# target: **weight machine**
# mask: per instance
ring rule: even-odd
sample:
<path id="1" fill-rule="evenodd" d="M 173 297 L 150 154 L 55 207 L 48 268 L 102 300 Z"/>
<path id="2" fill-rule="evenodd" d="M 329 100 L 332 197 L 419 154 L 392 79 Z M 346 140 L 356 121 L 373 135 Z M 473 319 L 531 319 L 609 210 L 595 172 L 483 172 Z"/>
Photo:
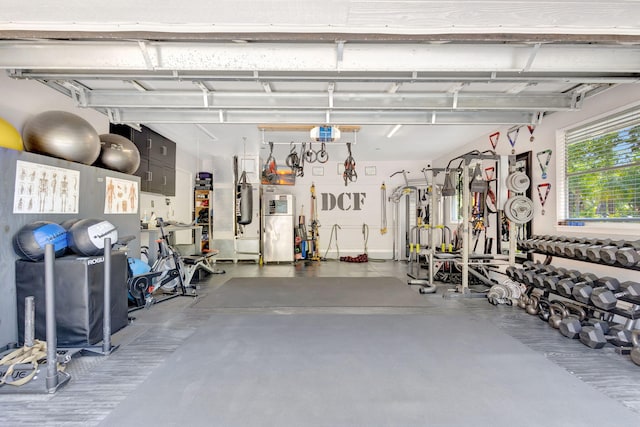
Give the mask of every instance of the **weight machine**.
<path id="1" fill-rule="evenodd" d="M 455 194 L 455 189 L 452 193 L 451 171 L 462 172 L 462 222 L 458 237 L 461 242 L 460 254 L 455 256 L 453 260 L 461 268 L 461 282 L 455 292 L 464 296 L 470 296 L 469 280 L 471 276 L 488 286 L 497 283 L 489 277 L 492 270 L 505 263 L 511 266 L 515 265 L 516 241 L 516 230 L 517 224 L 522 224 L 531 219 L 532 211 L 532 202 L 524 196 L 517 196 L 507 199 L 507 191 L 499 185 L 504 182 L 511 188 L 507 181 L 512 175 L 516 156 L 500 156 L 490 150 L 482 152 L 472 151 L 452 159 L 446 167 L 445 187 L 448 191 L 443 188 L 443 196 L 450 196 Z M 472 192 L 487 193 L 486 183 L 483 179 L 480 165 L 483 160 L 493 160 L 496 164 L 497 221 L 496 225 L 500 225 L 500 208 L 509 219 L 509 255 L 493 254 L 473 255 L 470 244 L 472 236 L 471 221 L 471 207 L 470 202 Z M 458 168 L 452 170 L 451 165 L 455 160 L 460 160 Z M 472 163 L 476 163 L 473 174 L 469 174 Z"/>

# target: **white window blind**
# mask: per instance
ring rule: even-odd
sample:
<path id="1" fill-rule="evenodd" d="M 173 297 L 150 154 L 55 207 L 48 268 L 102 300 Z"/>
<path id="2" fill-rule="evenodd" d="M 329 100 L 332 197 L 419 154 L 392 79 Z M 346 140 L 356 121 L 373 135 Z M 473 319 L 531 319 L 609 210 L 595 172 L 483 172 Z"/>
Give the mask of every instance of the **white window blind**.
<path id="1" fill-rule="evenodd" d="M 587 221 L 640 221 L 640 107 L 635 107 L 621 112 L 566 131 L 564 135 L 564 143 L 560 155 L 560 160 L 564 160 L 563 175 L 561 185 L 564 219 Z"/>

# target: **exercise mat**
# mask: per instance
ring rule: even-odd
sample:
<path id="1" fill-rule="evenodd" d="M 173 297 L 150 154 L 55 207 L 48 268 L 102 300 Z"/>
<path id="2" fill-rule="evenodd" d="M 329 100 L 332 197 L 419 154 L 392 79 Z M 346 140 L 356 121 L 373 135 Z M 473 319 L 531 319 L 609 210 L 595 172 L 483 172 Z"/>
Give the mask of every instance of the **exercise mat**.
<path id="1" fill-rule="evenodd" d="M 182 396 L 165 405 L 154 405 L 153 410 L 141 411 L 139 399 L 125 398 L 101 425 L 122 427 L 148 425 L 177 426 L 296 426 L 315 427 L 338 426 L 438 426 L 545 427 L 638 425 L 638 414 L 603 394 L 508 335 L 488 320 L 448 315 L 283 315 L 262 314 L 212 316 L 139 386 L 131 392 L 131 396 L 170 396 L 180 389 Z"/>
<path id="2" fill-rule="evenodd" d="M 197 301 L 193 308 L 254 308 L 277 307 L 424 307 L 432 305 L 429 301 L 430 297 L 420 294 L 405 283 L 407 282 L 393 277 L 272 277 L 232 278 L 218 289 Z"/>

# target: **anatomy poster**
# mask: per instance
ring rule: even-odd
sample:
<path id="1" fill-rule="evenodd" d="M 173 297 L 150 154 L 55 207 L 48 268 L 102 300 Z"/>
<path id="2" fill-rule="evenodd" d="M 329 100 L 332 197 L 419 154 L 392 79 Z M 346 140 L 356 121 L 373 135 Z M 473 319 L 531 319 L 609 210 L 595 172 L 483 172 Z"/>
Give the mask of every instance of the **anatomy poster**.
<path id="1" fill-rule="evenodd" d="M 138 212 L 138 182 L 134 181 L 125 180 L 109 177 L 105 178 L 106 184 L 105 201 L 104 214 L 133 214 Z"/>
<path id="2" fill-rule="evenodd" d="M 62 213 L 77 214 L 79 210 L 79 171 L 17 160 L 16 165 L 16 172 L 13 213 Z"/>

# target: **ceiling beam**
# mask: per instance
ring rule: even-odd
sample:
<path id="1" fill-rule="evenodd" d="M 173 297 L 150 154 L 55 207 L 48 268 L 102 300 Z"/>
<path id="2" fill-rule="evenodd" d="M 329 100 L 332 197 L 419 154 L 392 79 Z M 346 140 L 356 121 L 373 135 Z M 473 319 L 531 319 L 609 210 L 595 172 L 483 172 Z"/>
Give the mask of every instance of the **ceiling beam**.
<path id="1" fill-rule="evenodd" d="M 185 123 L 214 124 L 218 123 L 235 124 L 280 124 L 285 123 L 307 125 L 311 123 L 320 123 L 330 125 L 350 125 L 354 123 L 361 125 L 458 125 L 463 124 L 470 125 L 505 125 L 538 124 L 539 113 L 511 111 L 460 111 L 456 112 L 446 111 L 364 111 L 343 110 L 331 112 L 331 123 L 326 123 L 326 116 L 324 111 L 292 110 L 227 110 L 223 121 L 221 121 L 217 110 L 188 109 L 174 110 L 148 109 L 122 109 L 106 108 L 97 110 L 104 111 L 114 123 L 143 123 L 148 124 L 159 123 Z"/>
<path id="2" fill-rule="evenodd" d="M 125 41 L 0 41 L 0 68 L 11 69 L 52 70 L 148 70 L 150 66 L 155 70 L 209 71 L 213 72 L 236 71 L 252 72 L 256 71 L 312 73 L 319 72 L 364 72 L 428 72 L 445 73 L 471 69 L 484 72 L 565 72 L 579 73 L 590 72 L 637 73 L 640 59 L 640 45 L 612 45 L 607 47 L 575 44 L 568 45 L 546 44 L 535 50 L 535 61 L 531 62 L 531 44 L 478 44 L 348 43 L 344 45 L 342 60 L 338 65 L 335 43 L 200 43 L 147 41 L 142 56 L 139 42 Z"/>
<path id="3" fill-rule="evenodd" d="M 365 111 L 386 110 L 466 110 L 559 111 L 575 109 L 574 98 L 571 93 L 544 93 L 518 94 L 474 92 L 436 93 L 408 92 L 395 93 L 379 92 L 330 92 L 331 102 L 327 107 L 327 92 L 213 92 L 203 93 L 199 91 L 150 91 L 144 92 L 120 90 L 95 90 L 84 93 L 82 107 L 97 108 L 105 107 L 116 108 L 160 108 L 158 109 L 211 108 L 233 110 L 263 109 L 268 108 L 281 109 L 332 110 L 361 110 Z M 206 99 L 203 104 L 203 95 Z"/>
<path id="4" fill-rule="evenodd" d="M 588 32 L 581 33 L 545 32 L 525 32 L 511 33 L 507 32 L 429 33 L 406 32 L 401 34 L 372 32 L 349 33 L 345 32 L 278 32 L 271 29 L 265 32 L 193 31 L 170 32 L 166 31 L 143 31 L 139 30 L 123 31 L 77 31 L 67 26 L 63 31 L 49 30 L 33 30 L 7 29 L 6 27 L 0 31 L 0 40 L 42 40 L 46 39 L 84 41 L 109 40 L 152 40 L 194 42 L 226 42 L 236 40 L 249 42 L 334 42 L 338 40 L 349 42 L 423 42 L 484 43 L 584 43 L 609 44 L 640 44 L 640 34 L 635 34 Z"/>
<path id="5" fill-rule="evenodd" d="M 11 68 L 6 70 L 10 77 L 18 79 L 45 80 L 89 80 L 93 79 L 125 81 L 132 80 L 159 81 L 190 81 L 195 83 L 206 82 L 255 82 L 256 80 L 272 82 L 360 82 L 389 83 L 396 86 L 390 86 L 389 92 L 394 93 L 400 85 L 408 83 L 500 83 L 527 83 L 532 82 L 581 84 L 586 83 L 611 84 L 640 82 L 640 70 L 633 72 L 612 72 L 600 73 L 576 71 L 555 71 L 531 73 L 513 72 L 493 72 L 466 70 L 460 70 L 443 73 L 419 72 L 373 72 L 366 70 L 356 73 L 337 73 L 329 72 L 325 73 L 263 72 L 258 80 L 253 73 L 241 72 L 224 72 L 208 73 L 188 71 L 174 71 L 158 70 L 153 72 L 122 70 L 61 70 L 55 69 L 39 70 Z"/>

